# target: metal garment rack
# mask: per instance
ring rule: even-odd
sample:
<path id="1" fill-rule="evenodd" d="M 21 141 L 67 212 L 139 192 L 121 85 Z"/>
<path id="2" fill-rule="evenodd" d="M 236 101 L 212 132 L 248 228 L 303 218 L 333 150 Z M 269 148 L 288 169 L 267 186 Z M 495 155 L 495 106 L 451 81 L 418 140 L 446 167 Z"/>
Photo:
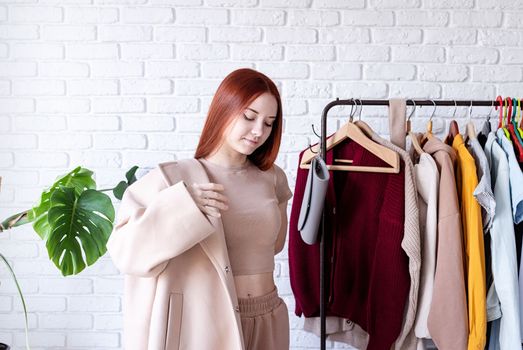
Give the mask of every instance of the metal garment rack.
<path id="1" fill-rule="evenodd" d="M 367 100 L 351 99 L 341 100 L 339 98 L 327 104 L 323 110 L 321 124 L 320 154 L 324 161 L 326 161 L 326 148 L 327 116 L 330 109 L 336 106 L 345 105 L 354 105 L 361 106 L 365 105 L 380 106 L 389 106 L 389 100 Z M 323 211 L 321 223 L 320 254 L 320 310 L 321 332 L 321 350 L 326 350 L 326 325 L 325 302 L 326 289 L 325 282 L 325 265 L 324 261 L 325 253 L 324 235 L 325 219 L 325 211 Z M 416 100 L 408 99 L 405 104 L 412 106 L 488 106 L 494 107 L 502 105 L 498 101 L 486 100 Z"/>

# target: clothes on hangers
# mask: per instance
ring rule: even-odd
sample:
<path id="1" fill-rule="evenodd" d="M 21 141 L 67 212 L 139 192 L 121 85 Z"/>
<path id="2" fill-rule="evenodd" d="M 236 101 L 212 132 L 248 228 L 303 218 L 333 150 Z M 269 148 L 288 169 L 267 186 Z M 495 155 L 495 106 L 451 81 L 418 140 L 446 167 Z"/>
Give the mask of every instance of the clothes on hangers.
<path id="1" fill-rule="evenodd" d="M 519 295 L 516 250 L 516 245 L 512 220 L 509 178 L 509 168 L 506 156 L 500 145 L 497 143 L 495 134 L 491 131 L 485 146 L 485 153 L 490 166 L 495 196 L 497 204 L 490 231 L 493 280 L 488 289 L 487 304 L 488 321 L 493 321 L 489 342 L 489 350 L 508 349 L 516 349 L 521 347 L 520 332 Z"/>
<path id="2" fill-rule="evenodd" d="M 406 304 L 405 313 L 401 331 L 394 344 L 394 349 L 403 350 L 416 349 L 416 339 L 413 327 L 416 313 L 419 290 L 419 284 L 421 264 L 421 252 L 420 231 L 417 192 L 414 173 L 414 168 L 409 154 L 402 149 L 391 142 L 382 138 L 375 133 L 369 135 L 372 140 L 399 153 L 405 164 L 405 232 L 401 244 L 402 247 L 409 259 L 409 267 L 410 285 L 408 301 Z M 327 338 L 331 340 L 344 342 L 360 349 L 367 349 L 368 335 L 361 327 L 350 320 L 341 318 L 330 317 L 329 329 Z M 309 331 L 320 336 L 320 317 L 306 317 L 304 321 L 304 329 Z"/>
<path id="3" fill-rule="evenodd" d="M 480 132 L 474 137 L 467 139 L 467 148 L 475 160 L 478 179 L 478 184 L 473 194 L 475 199 L 481 206 L 484 240 L 485 270 L 485 277 L 487 289 L 487 311 L 488 309 L 488 286 L 492 284 L 491 254 L 490 237 L 489 232 L 495 213 L 496 204 L 491 182 L 491 170 L 483 147 L 487 141 L 487 137 L 491 129 L 490 121 L 485 121 Z M 487 323 L 486 342 L 489 343 L 491 325 L 492 321 L 490 321 L 487 313 Z"/>
<path id="4" fill-rule="evenodd" d="M 419 155 L 411 150 L 411 156 L 414 160 L 415 176 L 418 194 L 420 233 L 422 245 L 422 260 L 419 297 L 418 305 L 415 324 L 415 334 L 418 339 L 418 344 L 423 344 L 422 338 L 431 338 L 427 323 L 433 294 L 436 263 L 437 233 L 437 221 L 439 178 L 439 173 L 437 165 L 433 158 L 429 154 L 425 152 Z M 416 134 L 417 140 L 421 140 L 423 134 Z"/>
<path id="5" fill-rule="evenodd" d="M 477 136 L 478 141 L 480 144 L 483 149 L 485 145 L 488 137 L 488 135 L 491 131 L 492 128 L 489 120 L 486 120 L 483 124 L 480 131 Z"/>
<path id="6" fill-rule="evenodd" d="M 463 251 L 461 218 L 455 176 L 455 169 L 457 165 L 457 153 L 453 148 L 445 144 L 436 137 L 432 137 L 423 145 L 423 150 L 432 156 L 437 165 L 440 174 L 438 196 L 438 214 L 436 266 L 433 289 L 433 293 L 427 323 L 430 334 L 438 349 L 445 350 L 462 350 L 467 349 L 468 330 L 468 317 L 463 262 Z"/>
<path id="7" fill-rule="evenodd" d="M 402 194 L 397 179 L 381 187 L 390 174 L 332 172 L 325 208 L 327 295 L 327 339 L 347 343 L 359 349 L 425 349 L 425 340 L 432 339 L 438 349 L 448 350 L 479 349 L 519 349 L 523 340 L 523 273 L 521 256 L 523 228 L 523 172 L 510 142 L 501 129 L 491 133 L 491 123 L 486 121 L 476 139 L 470 135 L 466 145 L 460 132 L 453 133 L 448 145 L 434 136 L 421 145 L 423 152 L 413 154 L 406 160 L 402 149 L 375 134 L 365 131 L 374 141 L 396 151 L 401 157 L 401 174 L 403 178 L 403 232 L 399 231 L 400 223 L 396 219 L 385 237 L 381 233 L 380 222 L 368 222 L 369 217 L 380 219 L 382 214 L 369 214 L 367 199 L 372 197 L 382 211 L 393 200 L 386 194 Z M 289 236 L 289 259 L 292 288 L 296 298 L 296 315 L 305 315 L 304 330 L 320 335 L 319 296 L 319 244 L 307 252 L 293 236 L 293 216 L 298 216 L 293 205 Z M 395 308 L 395 316 L 388 310 L 393 323 L 386 323 L 388 341 L 375 342 L 376 336 L 381 338 L 383 310 L 374 308 L 375 285 L 391 283 L 390 276 L 378 270 L 374 259 L 382 258 L 380 243 L 391 243 L 397 256 L 401 252 L 402 259 L 392 261 L 392 269 L 403 260 L 402 279 L 409 284 L 402 291 L 404 298 L 403 308 Z M 337 155 L 338 145 L 327 152 L 327 165 L 334 158 L 354 159 L 354 163 L 368 165 L 372 157 L 365 158 L 358 153 L 357 144 L 349 140 L 339 145 L 345 150 Z M 410 240 L 409 222 L 418 225 L 418 244 Z M 413 197 L 416 203 L 417 220 L 409 218 L 409 207 Z M 345 298 L 346 313 L 340 314 L 340 308 L 339 298 Z M 294 197 L 299 199 L 299 168 Z M 363 313 L 354 302 L 354 295 L 360 298 L 359 304 L 367 313 Z M 380 195 L 374 187 L 380 181 L 380 190 L 390 193 Z M 347 266 L 351 270 L 344 276 L 339 273 Z M 410 196 L 409 186 L 415 188 L 415 197 Z M 395 200 L 395 215 L 400 215 Z M 340 205 L 348 208 L 340 214 Z M 416 297 L 412 298 L 412 290 L 417 290 Z M 487 332 L 487 319 L 492 328 Z M 421 266 L 417 263 L 416 253 L 420 259 Z"/>
<path id="8" fill-rule="evenodd" d="M 509 140 L 504 135 L 502 129 L 497 129 L 496 134 L 497 138 L 508 159 L 509 165 L 511 198 L 512 202 L 512 210 L 514 223 L 519 223 L 523 221 L 523 185 L 523 173 L 519 167 L 514 151 Z"/>
<path id="9" fill-rule="evenodd" d="M 522 262 L 521 255 L 523 241 L 522 237 L 523 231 L 520 226 L 523 222 L 523 185 L 523 173 L 520 168 L 514 153 L 514 151 L 510 143 L 506 138 L 502 130 L 498 129 L 496 132 L 497 140 L 503 149 L 508 160 L 509 168 L 509 176 L 512 210 L 512 216 L 514 224 L 515 224 L 517 257 L 519 273 L 519 295 L 520 315 L 523 315 L 523 272 L 521 266 Z M 521 340 L 523 343 L 523 321 L 520 325 L 520 334 Z"/>
<path id="10" fill-rule="evenodd" d="M 478 184 L 475 161 L 466 148 L 461 134 L 457 134 L 453 139 L 452 146 L 457 152 L 458 158 L 458 170 L 457 174 L 458 196 L 460 201 L 462 218 L 464 243 L 465 245 L 465 264 L 467 280 L 467 286 L 469 327 L 468 350 L 483 350 L 486 343 L 486 301 L 485 297 L 486 291 L 483 228 L 481 220 L 481 209 L 478 203 L 473 197 L 473 193 Z"/>
<path id="11" fill-rule="evenodd" d="M 405 165 L 405 217 L 404 234 L 401 245 L 409 259 L 409 264 L 410 286 L 408 300 L 405 311 L 402 329 L 394 345 L 394 349 L 401 350 L 416 349 L 416 340 L 413 328 L 418 304 L 418 298 L 420 281 L 421 263 L 421 244 L 419 214 L 418 191 L 413 164 L 410 155 L 403 149 L 373 132 L 371 136 L 372 140 L 391 149 L 400 154 L 401 158 Z M 404 115 L 404 110 L 402 120 L 405 120 Z M 401 145 L 405 145 L 404 141 Z M 399 115 L 402 115 L 400 110 Z"/>
<path id="12" fill-rule="evenodd" d="M 407 256 L 401 247 L 404 232 L 405 200 L 405 164 L 401 162 L 401 171 L 397 174 L 345 172 L 346 171 L 332 171 L 325 203 L 325 230 L 330 233 L 325 238 L 328 265 L 326 272 L 329 293 L 326 304 L 326 315 L 348 318 L 363 328 L 369 335 L 368 350 L 389 349 L 401 331 L 404 309 L 410 286 Z M 290 219 L 289 240 L 289 261 L 291 286 L 296 300 L 296 316 L 319 316 L 319 244 L 307 245 L 301 241 L 297 227 L 300 206 L 308 170 L 298 168 L 294 198 Z M 353 165 L 385 166 L 384 162 L 354 142 L 343 142 L 327 152 L 327 164 L 333 164 L 333 158 L 353 159 Z"/>
<path id="13" fill-rule="evenodd" d="M 473 138 L 468 140 L 467 148 L 475 161 L 477 173 L 478 184 L 473 193 L 475 200 L 481 205 L 483 229 L 485 235 L 488 231 L 490 229 L 495 212 L 496 204 L 491 183 L 491 171 L 485 152 L 482 147 L 477 138 Z"/>

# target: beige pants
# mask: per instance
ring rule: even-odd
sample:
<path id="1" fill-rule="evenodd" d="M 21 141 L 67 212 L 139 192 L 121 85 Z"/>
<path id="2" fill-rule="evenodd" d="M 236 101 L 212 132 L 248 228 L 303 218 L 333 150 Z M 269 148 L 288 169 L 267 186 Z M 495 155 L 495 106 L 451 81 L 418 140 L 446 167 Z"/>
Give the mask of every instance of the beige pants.
<path id="1" fill-rule="evenodd" d="M 238 298 L 239 304 L 244 341 L 246 350 L 289 350 L 289 318 L 287 306 L 283 300 L 279 297 L 276 288 L 272 292 L 258 297 L 250 298 Z"/>

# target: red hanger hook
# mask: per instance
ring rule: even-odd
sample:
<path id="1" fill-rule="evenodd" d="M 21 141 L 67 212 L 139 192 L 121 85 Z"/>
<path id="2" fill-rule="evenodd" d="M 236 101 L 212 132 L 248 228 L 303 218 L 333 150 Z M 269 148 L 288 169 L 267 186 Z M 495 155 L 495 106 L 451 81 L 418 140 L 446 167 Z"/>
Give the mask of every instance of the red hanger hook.
<path id="1" fill-rule="evenodd" d="M 511 122 L 512 108 L 513 104 L 512 102 L 512 98 L 508 97 L 506 99 L 508 106 L 507 120 L 507 124 L 508 126 Z"/>

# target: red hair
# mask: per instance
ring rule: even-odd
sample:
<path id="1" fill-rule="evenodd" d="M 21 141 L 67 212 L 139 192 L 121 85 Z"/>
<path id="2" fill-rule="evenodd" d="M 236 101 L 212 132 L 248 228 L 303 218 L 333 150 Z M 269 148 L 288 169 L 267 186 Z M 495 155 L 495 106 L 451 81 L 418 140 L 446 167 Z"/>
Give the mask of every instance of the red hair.
<path id="1" fill-rule="evenodd" d="M 277 156 L 280 147 L 282 128 L 282 107 L 280 95 L 273 81 L 264 74 L 249 68 L 242 68 L 232 72 L 221 82 L 212 100 L 194 157 L 201 158 L 209 155 L 221 146 L 226 129 L 234 120 L 251 102 L 264 93 L 269 93 L 277 100 L 277 113 L 268 139 L 248 157 L 259 168 L 265 171 L 272 166 Z"/>

